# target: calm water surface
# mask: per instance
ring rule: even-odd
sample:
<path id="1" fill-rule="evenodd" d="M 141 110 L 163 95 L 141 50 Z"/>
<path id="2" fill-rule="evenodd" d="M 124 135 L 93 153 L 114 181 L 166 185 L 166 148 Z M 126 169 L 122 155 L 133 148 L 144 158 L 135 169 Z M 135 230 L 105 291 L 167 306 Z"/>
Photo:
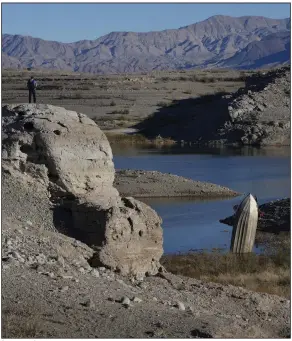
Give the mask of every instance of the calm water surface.
<path id="1" fill-rule="evenodd" d="M 242 193 L 250 192 L 257 195 L 260 204 L 272 200 L 290 197 L 290 148 L 283 147 L 263 150 L 252 148 L 183 148 L 179 147 L 160 149 L 149 149 L 133 147 L 113 147 L 115 167 L 119 169 L 133 169 L 156 170 L 161 172 L 170 173 L 201 181 L 206 181 L 225 186 Z M 190 198 L 150 199 L 141 199 L 156 210 L 163 220 L 164 246 L 165 253 L 174 253 L 202 249 L 212 250 L 214 248 L 229 249 L 232 227 L 219 223 L 219 219 L 225 218 L 233 213 L 232 208 L 234 204 L 239 203 L 242 197 L 223 200 L 195 200 Z M 255 251 L 260 252 L 263 248 L 259 245 L 255 245 Z"/>

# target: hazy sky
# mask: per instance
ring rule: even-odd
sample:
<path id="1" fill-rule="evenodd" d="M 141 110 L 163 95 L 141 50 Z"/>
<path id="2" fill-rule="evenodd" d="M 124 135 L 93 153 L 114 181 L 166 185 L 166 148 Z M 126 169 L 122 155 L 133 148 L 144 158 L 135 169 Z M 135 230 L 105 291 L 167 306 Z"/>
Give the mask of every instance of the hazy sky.
<path id="1" fill-rule="evenodd" d="M 95 39 L 113 31 L 129 31 L 142 32 L 160 30 L 172 28 L 177 28 L 198 22 L 206 19 L 211 16 L 220 14 L 223 15 L 238 16 L 251 15 L 264 16 L 272 18 L 285 18 L 290 17 L 290 4 L 179 4 L 109 4 L 21 4 L 2 4 L 2 33 L 29 35 L 49 40 L 55 40 L 63 42 L 71 42 L 86 39 Z"/>

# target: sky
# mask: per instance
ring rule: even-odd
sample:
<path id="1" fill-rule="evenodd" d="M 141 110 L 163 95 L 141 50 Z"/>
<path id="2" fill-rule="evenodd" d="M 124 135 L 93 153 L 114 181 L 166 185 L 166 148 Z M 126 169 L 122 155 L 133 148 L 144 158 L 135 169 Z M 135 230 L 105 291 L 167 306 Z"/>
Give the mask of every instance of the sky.
<path id="1" fill-rule="evenodd" d="M 18 3 L 2 4 L 2 33 L 28 35 L 48 40 L 53 40 L 63 42 L 74 42 L 80 40 L 87 39 L 92 40 L 114 31 L 129 31 L 140 32 L 157 31 L 167 29 L 174 29 L 204 20 L 214 15 L 228 15 L 237 17 L 239 16 L 252 15 L 263 16 L 273 18 L 285 18 L 290 17 L 290 4 L 246 4 L 232 4 L 228 3 L 222 4 L 193 4 L 189 3 L 153 4 L 109 4 L 78 3 L 62 4 L 32 4 Z"/>

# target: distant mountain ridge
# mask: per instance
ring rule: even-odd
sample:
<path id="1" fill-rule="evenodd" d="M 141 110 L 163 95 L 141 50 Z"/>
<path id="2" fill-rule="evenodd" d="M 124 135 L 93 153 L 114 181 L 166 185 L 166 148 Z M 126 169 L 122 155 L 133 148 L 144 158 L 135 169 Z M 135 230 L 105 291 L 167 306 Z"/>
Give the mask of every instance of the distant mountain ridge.
<path id="1" fill-rule="evenodd" d="M 284 19 L 273 19 L 254 16 L 234 17 L 218 15 L 197 23 L 177 29 L 143 33 L 127 32 L 113 32 L 94 40 L 84 40 L 71 43 L 62 43 L 54 41 L 48 41 L 28 36 L 2 34 L 2 68 L 25 68 L 30 67 L 96 73 L 144 72 L 155 70 L 222 67 L 241 68 L 246 69 L 286 63 L 290 62 L 290 18 Z"/>

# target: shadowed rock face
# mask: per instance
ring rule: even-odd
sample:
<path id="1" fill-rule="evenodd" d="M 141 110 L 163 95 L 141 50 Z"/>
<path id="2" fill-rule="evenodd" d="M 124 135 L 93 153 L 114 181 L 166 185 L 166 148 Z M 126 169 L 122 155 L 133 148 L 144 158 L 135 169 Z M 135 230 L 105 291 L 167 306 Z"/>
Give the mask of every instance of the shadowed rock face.
<path id="1" fill-rule="evenodd" d="M 199 144 L 219 145 L 230 144 L 260 146 L 281 146 L 290 145 L 290 67 L 285 66 L 268 72 L 262 72 L 246 78 L 246 86 L 231 94 L 219 93 L 192 98 L 173 101 L 171 105 L 161 108 L 136 126 L 146 137 L 153 137 L 160 136 L 178 141 L 182 140 Z"/>
<path id="2" fill-rule="evenodd" d="M 22 105 L 10 105 L 2 107 L 2 151 L 3 169 L 18 176 L 27 175 L 46 185 L 50 193 L 51 201 L 55 203 L 55 208 L 58 212 L 58 219 L 63 220 L 62 214 L 69 211 L 67 234 L 74 236 L 78 235 L 79 239 L 90 245 L 95 245 L 98 251 L 95 258 L 104 265 L 117 270 L 124 274 L 129 274 L 142 276 L 146 273 L 156 274 L 160 266 L 159 260 L 163 252 L 162 245 L 162 237 L 161 220 L 151 208 L 131 198 L 121 198 L 117 190 L 113 187 L 113 183 L 115 174 L 111 148 L 105 135 L 94 122 L 84 115 L 58 107 L 39 104 L 24 104 Z"/>

